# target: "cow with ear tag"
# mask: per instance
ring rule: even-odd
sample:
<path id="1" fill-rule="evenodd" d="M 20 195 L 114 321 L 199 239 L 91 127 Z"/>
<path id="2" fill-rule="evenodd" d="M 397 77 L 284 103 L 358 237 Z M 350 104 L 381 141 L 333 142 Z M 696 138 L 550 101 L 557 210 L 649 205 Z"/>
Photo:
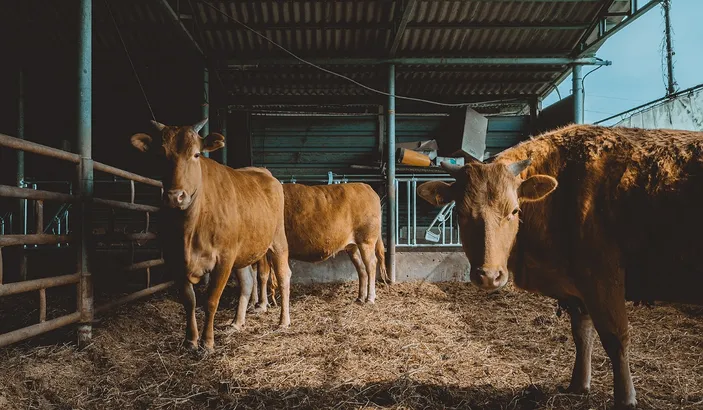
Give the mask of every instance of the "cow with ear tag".
<path id="1" fill-rule="evenodd" d="M 511 272 L 518 287 L 556 298 L 569 311 L 576 354 L 569 391 L 579 393 L 590 390 L 593 340 L 597 333 L 612 365 L 614 380 L 614 399 L 617 407 L 634 408 L 637 402 L 629 365 L 629 332 L 625 300 L 703 304 L 703 259 L 699 257 L 703 244 L 703 218 L 695 218 L 703 200 L 703 133 L 674 130 L 647 130 L 631 128 L 571 125 L 531 139 L 504 151 L 491 164 L 471 163 L 461 167 L 442 165 L 457 180 L 451 184 L 435 181 L 418 186 L 418 195 L 436 206 L 456 201 L 463 248 L 471 264 L 471 281 L 483 289 L 493 291 L 505 285 Z"/>
<path id="2" fill-rule="evenodd" d="M 163 179 L 162 238 L 166 263 L 180 285 L 186 316 L 185 347 L 197 349 L 199 340 L 195 314 L 196 299 L 193 287 L 207 274 L 211 277 L 208 285 L 205 324 L 200 342 L 207 352 L 214 350 L 214 320 L 221 295 L 232 270 L 236 269 L 241 288 L 238 308 L 233 330 L 239 330 L 244 325 L 246 310 L 253 284 L 246 268 L 269 253 L 276 273 L 282 298 L 279 326 L 284 328 L 290 325 L 289 304 L 291 270 L 288 264 L 288 249 L 284 225 L 284 201 L 282 185 L 267 169 L 250 167 L 235 170 L 206 157 L 201 153 L 214 151 L 224 146 L 224 137 L 216 132 L 202 138 L 197 133 L 206 123 L 206 119 L 192 126 L 169 126 L 152 121 L 160 135 L 156 140 L 145 134 L 136 134 L 131 137 L 131 144 L 138 150 L 159 157 Z"/>

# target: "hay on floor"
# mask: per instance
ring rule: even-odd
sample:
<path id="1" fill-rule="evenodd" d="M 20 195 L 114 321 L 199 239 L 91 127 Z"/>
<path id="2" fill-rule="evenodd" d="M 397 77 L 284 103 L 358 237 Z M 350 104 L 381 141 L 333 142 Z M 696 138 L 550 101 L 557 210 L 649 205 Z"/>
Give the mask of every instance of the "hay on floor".
<path id="1" fill-rule="evenodd" d="M 497 294 L 489 295 L 465 283 L 404 283 L 379 288 L 375 306 L 353 304 L 357 283 L 292 287 L 292 327 L 286 331 L 275 331 L 279 313 L 277 307 L 262 315 L 249 315 L 245 331 L 227 336 L 222 330 L 216 336 L 216 354 L 204 358 L 180 349 L 185 319 L 182 309 L 171 293 L 118 309 L 94 327 L 94 343 L 80 352 L 72 343 L 71 332 L 64 331 L 0 351 L 0 409 L 73 409 L 319 408 L 350 408 L 599 409 L 612 407 L 612 379 L 609 362 L 599 344 L 593 359 L 594 380 L 590 396 L 562 394 L 557 388 L 568 384 L 574 352 L 567 315 L 556 317 L 554 301 L 508 287 Z M 641 409 L 703 409 L 703 309 L 672 306 L 636 307 L 628 306 L 632 327 L 631 363 Z M 222 300 L 216 323 L 222 324 L 232 318 L 235 292 L 230 286 Z M 202 326 L 203 313 L 199 309 L 198 320 Z"/>

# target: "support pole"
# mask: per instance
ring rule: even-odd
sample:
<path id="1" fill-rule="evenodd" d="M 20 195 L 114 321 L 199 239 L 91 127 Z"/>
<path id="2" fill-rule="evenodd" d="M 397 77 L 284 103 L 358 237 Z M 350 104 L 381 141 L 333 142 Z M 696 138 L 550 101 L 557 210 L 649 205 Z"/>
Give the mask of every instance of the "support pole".
<path id="1" fill-rule="evenodd" d="M 584 91 L 583 86 L 582 65 L 574 65 L 572 73 L 572 89 L 574 100 L 574 124 L 584 124 Z"/>
<path id="2" fill-rule="evenodd" d="M 228 149 L 227 130 L 227 126 L 228 108 L 224 108 L 222 113 L 221 124 L 221 133 L 225 138 L 225 144 L 223 148 L 221 148 L 222 161 L 221 163 L 226 166 L 228 165 Z"/>
<path id="3" fill-rule="evenodd" d="M 388 132 L 387 143 L 387 200 L 388 204 L 387 211 L 387 240 L 388 244 L 387 249 L 387 269 L 391 283 L 396 283 L 396 262 L 395 258 L 396 244 L 396 204 L 395 169 L 395 86 L 395 65 L 391 64 L 389 67 L 388 91 L 389 95 L 388 102 L 388 124 L 387 128 Z"/>
<path id="4" fill-rule="evenodd" d="M 78 189 L 81 200 L 79 208 L 79 221 L 78 271 L 79 275 L 78 298 L 78 311 L 80 315 L 78 331 L 78 345 L 85 345 L 92 339 L 92 323 L 94 314 L 93 299 L 93 285 L 89 265 L 89 256 L 91 234 L 90 217 L 90 202 L 93 192 L 93 171 L 91 130 L 92 108 L 92 66 L 91 62 L 92 52 L 92 0 L 80 0 L 78 48 L 78 82 L 79 90 L 78 113 L 78 128 L 77 149 L 80 156 L 80 162 L 78 166 Z"/>
<path id="5" fill-rule="evenodd" d="M 209 72 L 207 66 L 203 70 L 203 101 L 201 107 L 201 119 L 209 118 L 209 103 L 210 99 L 209 78 Z M 206 137 L 209 133 L 210 126 L 209 125 L 210 121 L 208 121 L 201 130 L 201 136 Z M 210 157 L 209 153 L 202 153 L 206 157 Z"/>
<path id="6" fill-rule="evenodd" d="M 673 50 L 671 28 L 670 14 L 671 0 L 665 0 L 661 3 L 664 11 L 665 25 L 666 53 L 667 67 L 667 95 L 673 95 L 676 91 L 676 84 L 673 69 L 673 55 L 675 54 Z"/>
<path id="7" fill-rule="evenodd" d="M 25 139 L 25 114 L 24 110 L 25 106 L 24 79 L 24 75 L 23 68 L 20 68 L 18 82 L 18 102 L 17 137 L 20 139 Z M 27 227 L 28 203 L 26 199 L 19 199 L 18 204 L 18 216 L 15 220 L 19 220 L 18 230 L 14 233 L 27 235 Z M 16 150 L 16 185 L 21 188 L 24 188 L 25 176 L 25 156 L 23 150 Z M 19 280 L 23 281 L 27 280 L 27 255 L 23 245 L 19 250 Z"/>

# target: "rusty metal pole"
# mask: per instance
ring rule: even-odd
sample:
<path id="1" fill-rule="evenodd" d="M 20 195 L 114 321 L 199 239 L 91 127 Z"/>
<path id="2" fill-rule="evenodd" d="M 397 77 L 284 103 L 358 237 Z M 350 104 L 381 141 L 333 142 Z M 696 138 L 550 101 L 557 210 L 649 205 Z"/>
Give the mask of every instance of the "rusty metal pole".
<path id="1" fill-rule="evenodd" d="M 25 109 L 24 75 L 23 68 L 20 68 L 18 82 L 18 109 L 17 136 L 20 140 L 25 138 Z M 25 182 L 25 156 L 23 150 L 16 150 L 16 185 L 23 189 Z M 15 233 L 27 235 L 27 209 L 28 203 L 26 199 L 19 199 L 18 204 L 18 210 L 19 230 Z M 19 279 L 23 281 L 27 279 L 27 256 L 24 245 L 19 250 Z"/>
<path id="2" fill-rule="evenodd" d="M 93 296 L 93 284 L 89 267 L 89 256 L 91 236 L 91 202 L 93 191 L 93 169 L 91 133 L 92 106 L 92 0 L 80 0 L 78 48 L 78 75 L 79 79 L 78 124 L 78 142 L 77 146 L 80 157 L 78 168 L 78 187 L 80 200 L 79 211 L 78 250 L 78 272 L 80 277 L 78 289 L 78 311 L 80 315 L 78 331 L 78 342 L 80 347 L 85 345 L 92 339 L 92 323 L 94 315 Z"/>
<path id="3" fill-rule="evenodd" d="M 203 100 L 201 108 L 201 119 L 209 118 L 210 91 L 209 84 L 209 72 L 207 66 L 203 70 Z M 210 121 L 208 121 L 201 130 L 201 134 L 204 139 L 209 133 L 209 125 Z M 203 153 L 202 155 L 206 157 L 210 157 L 209 153 Z"/>
<path id="4" fill-rule="evenodd" d="M 387 213 L 387 270 L 391 283 L 396 283 L 396 262 L 395 258 L 396 244 L 397 239 L 396 234 L 396 187 L 395 182 L 396 178 L 395 167 L 395 81 L 395 65 L 391 64 L 389 67 L 388 91 L 389 95 L 388 102 L 388 114 L 387 118 L 388 124 L 387 128 L 388 132 L 387 145 L 387 200 L 388 204 Z"/>

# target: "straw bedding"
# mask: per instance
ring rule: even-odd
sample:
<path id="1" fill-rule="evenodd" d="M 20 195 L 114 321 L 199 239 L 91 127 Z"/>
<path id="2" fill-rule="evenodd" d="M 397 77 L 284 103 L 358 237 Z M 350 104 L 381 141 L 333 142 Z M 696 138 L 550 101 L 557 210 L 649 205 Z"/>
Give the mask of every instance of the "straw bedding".
<path id="1" fill-rule="evenodd" d="M 599 344 L 593 358 L 594 378 L 590 396 L 561 394 L 559 388 L 568 384 L 574 352 L 567 315 L 556 317 L 554 301 L 509 287 L 497 294 L 488 295 L 465 283 L 403 283 L 379 288 L 376 306 L 360 306 L 352 303 L 357 283 L 293 286 L 290 330 L 275 332 L 278 316 L 277 307 L 262 315 L 248 315 L 246 329 L 240 333 L 216 332 L 216 353 L 207 357 L 180 350 L 184 323 L 183 310 L 171 293 L 117 309 L 94 327 L 94 343 L 79 351 L 72 343 L 72 333 L 65 330 L 0 351 L 0 409 L 62 409 L 333 408 L 346 409 L 369 408 L 417 409 L 436 408 L 491 409 L 603 409 L 612 407 L 612 379 L 609 362 Z M 683 306 L 629 307 L 632 330 L 631 363 L 641 409 L 703 409 L 703 309 Z M 222 324 L 232 317 L 236 291 L 231 285 L 223 297 L 216 324 Z M 198 320 L 202 324 L 203 314 L 199 309 Z"/>

